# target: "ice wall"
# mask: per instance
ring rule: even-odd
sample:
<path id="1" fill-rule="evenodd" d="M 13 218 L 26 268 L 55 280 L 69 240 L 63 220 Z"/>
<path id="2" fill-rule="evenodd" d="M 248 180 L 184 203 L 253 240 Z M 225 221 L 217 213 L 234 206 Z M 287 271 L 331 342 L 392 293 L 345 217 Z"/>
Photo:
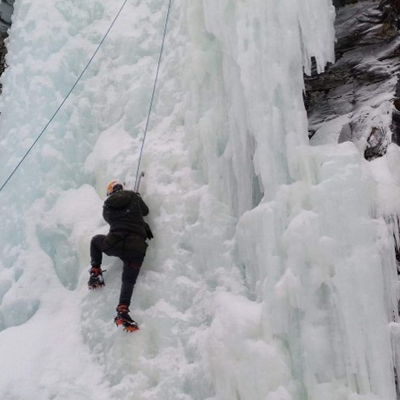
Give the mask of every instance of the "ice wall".
<path id="1" fill-rule="evenodd" d="M 290 182 L 287 163 L 288 149 L 307 142 L 304 129 L 307 123 L 302 100 L 303 80 L 303 64 L 306 71 L 310 70 L 310 58 L 315 55 L 320 70 L 327 61 L 333 61 L 333 25 L 334 11 L 329 1 L 304 3 L 282 1 L 277 5 L 266 2 L 220 2 L 216 5 L 204 0 L 188 7 L 188 27 L 192 40 L 187 62 L 193 67 L 187 69 L 193 113 L 188 116 L 188 130 L 193 137 L 193 142 L 199 141 L 203 151 L 201 163 L 209 178 L 211 187 L 216 191 L 222 185 L 226 203 L 231 203 L 236 213 L 241 214 L 258 203 L 263 195 L 271 197 L 280 184 Z M 192 117 L 196 122 L 191 126 Z M 206 81 L 206 88 L 201 90 Z M 289 139 L 291 146 L 286 145 Z"/>
<path id="2" fill-rule="evenodd" d="M 100 215 L 105 183 L 116 176 L 132 187 L 168 2 L 157 0 L 130 1 L 97 57 L 60 114 L 0 196 L 2 227 L 0 234 L 0 371 L 0 393 L 4 399 L 61 399 L 293 400 L 380 400 L 395 399 L 392 351 L 388 325 L 396 305 L 395 268 L 392 240 L 376 206 L 376 184 L 356 148 L 347 144 L 335 147 L 311 148 L 307 144 L 307 122 L 302 100 L 303 68 L 310 70 L 310 57 L 315 56 L 320 70 L 333 56 L 333 10 L 330 0 L 233 1 L 174 0 L 156 100 L 143 160 L 146 176 L 141 191 L 151 210 L 150 223 L 155 233 L 133 299 L 132 312 L 142 329 L 130 337 L 111 325 L 118 295 L 121 262 L 106 257 L 106 290 L 87 293 L 88 245 L 92 235 L 108 230 Z M 8 68 L 2 79 L 0 138 L 1 179 L 6 178 L 76 79 L 116 12 L 115 0 L 16 2 L 9 47 Z"/>
<path id="3" fill-rule="evenodd" d="M 143 163 L 146 173 L 141 192 L 151 209 L 150 223 L 157 234 L 147 256 L 131 309 L 142 330 L 131 338 L 112 325 L 120 282 L 121 262 L 111 259 L 105 260 L 107 290 L 93 293 L 87 291 L 88 247 L 92 234 L 105 232 L 107 228 L 101 217 L 101 206 L 106 183 L 116 176 L 132 187 L 166 14 L 166 3 L 158 0 L 130 2 L 89 70 L 47 132 L 0 195 L 3 226 L 0 235 L 1 260 L 0 265 L 1 298 L 0 315 L 0 370 L 0 390 L 3 399 L 168 399 L 210 398 L 215 393 L 204 358 L 204 343 L 211 316 L 213 292 L 219 286 L 243 292 L 239 270 L 234 268 L 232 239 L 236 221 L 226 205 L 216 200 L 209 192 L 200 173 L 191 168 L 187 139 L 183 127 L 184 94 L 181 87 L 186 40 L 186 21 L 182 2 L 175 1 L 161 77 L 162 90 L 157 97 Z M 9 58 L 10 67 L 3 78 L 4 90 L 1 102 L 1 179 L 6 177 L 42 128 L 76 79 L 116 13 L 114 1 L 52 2 L 16 2 L 15 19 L 10 35 Z"/>
<path id="4" fill-rule="evenodd" d="M 273 4 L 266 2 L 204 2 L 196 8 L 188 6 L 189 26 L 192 41 L 191 64 L 197 67 L 188 70 L 191 96 L 188 103 L 188 132 L 193 133 L 193 143 L 199 142 L 195 160 L 207 177 L 211 189 L 230 205 L 240 218 L 236 232 L 238 250 L 248 291 L 247 302 L 240 296 L 218 296 L 209 340 L 211 365 L 218 399 L 247 398 L 287 399 L 296 398 L 319 399 L 396 398 L 395 392 L 391 343 L 388 323 L 397 318 L 397 281 L 392 239 L 377 204 L 377 188 L 367 164 L 352 144 L 310 149 L 307 145 L 307 124 L 302 98 L 302 63 L 307 72 L 311 56 L 315 56 L 319 70 L 333 58 L 332 6 L 327 2 L 281 2 Z"/>

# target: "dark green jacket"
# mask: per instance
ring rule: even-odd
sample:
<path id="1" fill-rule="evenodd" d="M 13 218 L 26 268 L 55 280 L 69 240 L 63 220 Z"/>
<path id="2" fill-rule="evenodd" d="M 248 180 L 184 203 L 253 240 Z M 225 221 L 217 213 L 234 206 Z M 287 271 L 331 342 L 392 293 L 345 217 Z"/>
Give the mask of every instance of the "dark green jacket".
<path id="1" fill-rule="evenodd" d="M 123 248 L 127 250 L 139 251 L 141 253 L 145 253 L 147 246 L 145 241 L 148 236 L 146 225 L 147 225 L 142 217 L 148 215 L 149 209 L 140 196 L 133 191 L 123 190 L 115 193 L 108 197 L 104 203 L 103 210 L 103 216 L 110 226 L 110 231 L 106 238 L 107 243 L 112 247 Z"/>

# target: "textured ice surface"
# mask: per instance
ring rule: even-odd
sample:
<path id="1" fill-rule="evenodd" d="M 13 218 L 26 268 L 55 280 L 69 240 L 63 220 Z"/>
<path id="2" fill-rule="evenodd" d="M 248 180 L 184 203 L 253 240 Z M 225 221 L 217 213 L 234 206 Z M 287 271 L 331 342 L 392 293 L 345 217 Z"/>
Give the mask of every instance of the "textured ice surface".
<path id="1" fill-rule="evenodd" d="M 136 288 L 131 309 L 142 330 L 130 336 L 111 326 L 120 283 L 121 262 L 106 257 L 106 288 L 92 293 L 86 289 L 90 236 L 108 230 L 100 215 L 105 184 L 115 176 L 132 186 L 161 38 L 167 3 L 159 0 L 136 0 L 129 3 L 77 90 L 0 196 L 2 227 L 0 234 L 0 371 L 0 394 L 7 400 L 55 399 L 294 400 L 395 400 L 393 363 L 399 329 L 394 314 L 397 293 L 393 240 L 382 217 L 395 214 L 393 203 L 378 209 L 376 200 L 381 196 L 380 175 L 395 179 L 382 165 L 376 177 L 352 144 L 309 148 L 307 141 L 307 122 L 302 99 L 303 67 L 308 71 L 311 56 L 316 57 L 320 71 L 333 57 L 333 9 L 329 0 L 174 1 L 157 96 L 142 163 L 147 173 L 140 190 L 151 211 L 149 221 L 155 233 Z M 17 2 L 9 46 L 8 64 L 1 101 L 0 139 L 1 179 L 5 179 L 68 91 L 107 28 L 117 9 L 114 0 Z M 385 161 L 393 164 L 397 150 Z"/>

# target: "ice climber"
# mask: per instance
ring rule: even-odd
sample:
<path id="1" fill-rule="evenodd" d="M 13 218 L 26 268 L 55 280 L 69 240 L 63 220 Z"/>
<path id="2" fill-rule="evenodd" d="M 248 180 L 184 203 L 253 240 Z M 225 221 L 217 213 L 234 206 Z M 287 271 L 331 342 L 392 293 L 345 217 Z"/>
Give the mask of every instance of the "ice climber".
<path id="1" fill-rule="evenodd" d="M 107 197 L 103 206 L 103 217 L 110 226 L 109 234 L 105 235 L 96 235 L 91 239 L 90 250 L 91 261 L 90 278 L 88 282 L 89 289 L 94 289 L 104 286 L 104 280 L 101 267 L 102 261 L 102 253 L 118 257 L 123 261 L 122 282 L 119 303 L 116 309 L 117 313 L 115 320 L 116 326 L 123 325 L 125 330 L 134 331 L 138 329 L 138 325 L 129 315 L 129 308 L 134 286 L 144 259 L 147 247 L 146 239 L 151 239 L 153 235 L 149 226 L 142 217 L 148 215 L 149 210 L 139 193 L 124 189 L 124 183 L 114 180 L 107 185 Z"/>

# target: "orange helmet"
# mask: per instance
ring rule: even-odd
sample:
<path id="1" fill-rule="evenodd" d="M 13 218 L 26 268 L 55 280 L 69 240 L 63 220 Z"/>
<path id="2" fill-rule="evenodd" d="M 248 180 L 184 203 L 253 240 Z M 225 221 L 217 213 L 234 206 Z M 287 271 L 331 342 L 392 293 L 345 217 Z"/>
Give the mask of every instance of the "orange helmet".
<path id="1" fill-rule="evenodd" d="M 108 184 L 106 188 L 107 196 L 109 196 L 114 193 L 116 192 L 124 189 L 124 183 L 114 179 Z"/>

